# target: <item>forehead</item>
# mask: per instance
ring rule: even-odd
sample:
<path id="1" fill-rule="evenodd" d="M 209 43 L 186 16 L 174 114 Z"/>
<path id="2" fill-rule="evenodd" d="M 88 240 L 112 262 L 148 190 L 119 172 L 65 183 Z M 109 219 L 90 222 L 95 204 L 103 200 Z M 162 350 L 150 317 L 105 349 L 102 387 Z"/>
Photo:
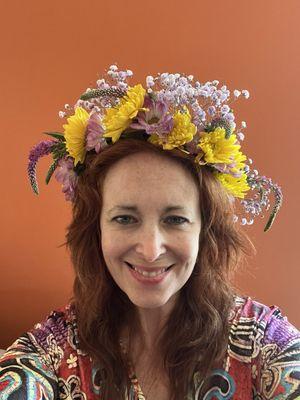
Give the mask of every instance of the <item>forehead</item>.
<path id="1" fill-rule="evenodd" d="M 103 203 L 120 204 L 121 201 L 129 203 L 136 203 L 139 201 L 159 201 L 170 204 L 182 205 L 186 205 L 198 199 L 198 188 L 190 172 L 183 166 L 174 160 L 151 153 L 138 153 L 127 157 L 119 161 L 110 168 L 105 178 L 103 185 Z"/>

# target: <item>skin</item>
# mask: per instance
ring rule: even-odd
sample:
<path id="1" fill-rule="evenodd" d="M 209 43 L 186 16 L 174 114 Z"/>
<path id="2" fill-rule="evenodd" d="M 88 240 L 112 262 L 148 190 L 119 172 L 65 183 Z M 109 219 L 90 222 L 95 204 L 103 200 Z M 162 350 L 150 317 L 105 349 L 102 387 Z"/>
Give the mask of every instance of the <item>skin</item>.
<path id="1" fill-rule="evenodd" d="M 191 275 L 197 258 L 199 247 L 199 237 L 201 229 L 201 219 L 198 189 L 189 172 L 185 168 L 174 161 L 151 153 L 139 153 L 130 155 L 114 164 L 108 172 L 104 182 L 103 191 L 103 205 L 100 218 L 101 240 L 102 251 L 108 269 L 115 282 L 137 308 L 142 330 L 140 335 L 145 351 L 152 349 L 160 330 L 172 309 L 175 305 L 180 291 Z M 158 267 L 165 267 L 175 264 L 162 282 L 153 286 L 146 286 L 134 279 L 125 261 L 137 266 Z M 114 206 L 131 204 L 137 207 L 138 211 L 118 210 L 110 211 Z M 162 210 L 169 205 L 181 205 L 185 210 L 175 210 L 166 213 Z"/>

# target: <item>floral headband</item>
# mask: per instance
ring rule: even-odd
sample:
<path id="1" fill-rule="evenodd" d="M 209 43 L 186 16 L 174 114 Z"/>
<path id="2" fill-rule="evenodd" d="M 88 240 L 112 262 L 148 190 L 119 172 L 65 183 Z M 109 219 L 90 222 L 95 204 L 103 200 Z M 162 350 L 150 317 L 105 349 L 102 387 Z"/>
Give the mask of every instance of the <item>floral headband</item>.
<path id="1" fill-rule="evenodd" d="M 244 139 L 243 130 L 247 124 L 242 120 L 240 128 L 236 129 L 234 111 L 227 103 L 232 103 L 240 97 L 249 98 L 249 92 L 245 90 L 234 90 L 232 95 L 225 85 L 219 88 L 219 80 L 203 83 L 195 81 L 192 75 L 160 73 L 156 76 L 146 76 L 146 89 L 140 84 L 130 87 L 127 81 L 133 74 L 131 70 L 119 71 L 117 65 L 111 65 L 107 73 L 107 79 L 98 79 L 96 88 L 92 89 L 88 88 L 72 108 L 69 104 L 65 104 L 65 111 L 59 111 L 59 116 L 68 120 L 63 126 L 65 133 L 47 132 L 53 139 L 40 142 L 32 148 L 29 155 L 28 174 L 33 191 L 38 195 L 38 188 L 36 176 L 36 165 L 40 157 L 52 153 L 53 160 L 46 177 L 46 184 L 48 184 L 54 172 L 56 178 L 61 184 L 66 200 L 74 201 L 78 177 L 85 167 L 85 158 L 87 153 L 99 153 L 106 147 L 124 138 L 138 137 L 167 150 L 176 148 L 192 156 L 196 164 L 210 169 L 216 178 L 222 184 L 232 201 L 239 198 L 245 214 L 240 220 L 242 225 L 251 225 L 254 218 L 270 208 L 269 194 L 273 192 L 275 200 L 274 206 L 264 229 L 265 232 L 270 228 L 282 203 L 282 189 L 270 179 L 259 175 L 256 169 L 251 169 L 252 160 L 242 153 L 240 144 Z M 245 197 L 251 190 L 256 192 L 253 197 Z M 233 220 L 238 221 L 239 217 L 235 215 Z"/>

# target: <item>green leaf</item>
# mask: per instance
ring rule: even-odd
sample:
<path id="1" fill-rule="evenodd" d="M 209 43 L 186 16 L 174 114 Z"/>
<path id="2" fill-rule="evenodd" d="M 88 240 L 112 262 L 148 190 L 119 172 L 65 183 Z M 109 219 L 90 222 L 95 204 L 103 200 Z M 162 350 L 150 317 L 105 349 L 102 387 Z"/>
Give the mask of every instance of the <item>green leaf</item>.
<path id="1" fill-rule="evenodd" d="M 52 153 L 54 161 L 59 159 L 67 155 L 66 147 L 65 142 L 63 142 L 59 141 L 54 144 L 52 148 Z"/>
<path id="2" fill-rule="evenodd" d="M 58 132 L 42 132 L 45 134 L 53 137 L 59 140 L 64 142 L 65 140 L 65 136 L 62 134 Z"/>

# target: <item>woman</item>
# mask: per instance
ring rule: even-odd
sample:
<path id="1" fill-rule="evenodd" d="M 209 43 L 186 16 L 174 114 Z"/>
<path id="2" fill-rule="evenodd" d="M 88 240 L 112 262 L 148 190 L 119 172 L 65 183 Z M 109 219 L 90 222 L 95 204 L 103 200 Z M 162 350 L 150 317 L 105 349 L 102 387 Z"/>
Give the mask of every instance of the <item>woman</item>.
<path id="1" fill-rule="evenodd" d="M 232 112 L 211 87 L 209 92 L 211 118 L 206 120 L 195 102 L 196 93 L 203 97 L 204 85 L 191 84 L 192 78 L 178 75 L 160 74 L 157 78 L 147 77 L 147 93 L 140 85 L 130 88 L 125 82 L 131 71 L 118 71 L 117 66 L 111 66 L 108 75 L 118 83 L 109 87 L 105 80 L 97 81 L 97 89 L 88 91 L 76 104 L 75 113 L 67 119 L 63 135 L 51 133 L 55 140 L 42 142 L 31 151 L 28 172 L 33 189 L 38 193 L 35 172 L 36 161 L 43 155 L 52 153 L 54 159 L 47 177 L 48 182 L 55 170 L 66 197 L 73 205 L 73 218 L 67 232 L 67 241 L 75 271 L 74 296 L 66 307 L 52 313 L 42 322 L 16 340 L 0 360 L 0 399 L 159 399 L 293 399 L 300 396 L 300 332 L 283 317 L 277 307 L 269 307 L 237 294 L 231 283 L 232 272 L 253 249 L 236 216 L 235 199 L 242 198 L 242 205 L 254 216 L 259 215 L 268 204 L 269 189 L 276 194 L 276 203 L 266 228 L 270 227 L 282 201 L 280 188 L 251 170 L 240 150 L 241 135 L 235 135 Z M 261 189 L 261 199 L 243 199 L 250 189 Z M 242 225 L 253 221 L 242 218 Z"/>

